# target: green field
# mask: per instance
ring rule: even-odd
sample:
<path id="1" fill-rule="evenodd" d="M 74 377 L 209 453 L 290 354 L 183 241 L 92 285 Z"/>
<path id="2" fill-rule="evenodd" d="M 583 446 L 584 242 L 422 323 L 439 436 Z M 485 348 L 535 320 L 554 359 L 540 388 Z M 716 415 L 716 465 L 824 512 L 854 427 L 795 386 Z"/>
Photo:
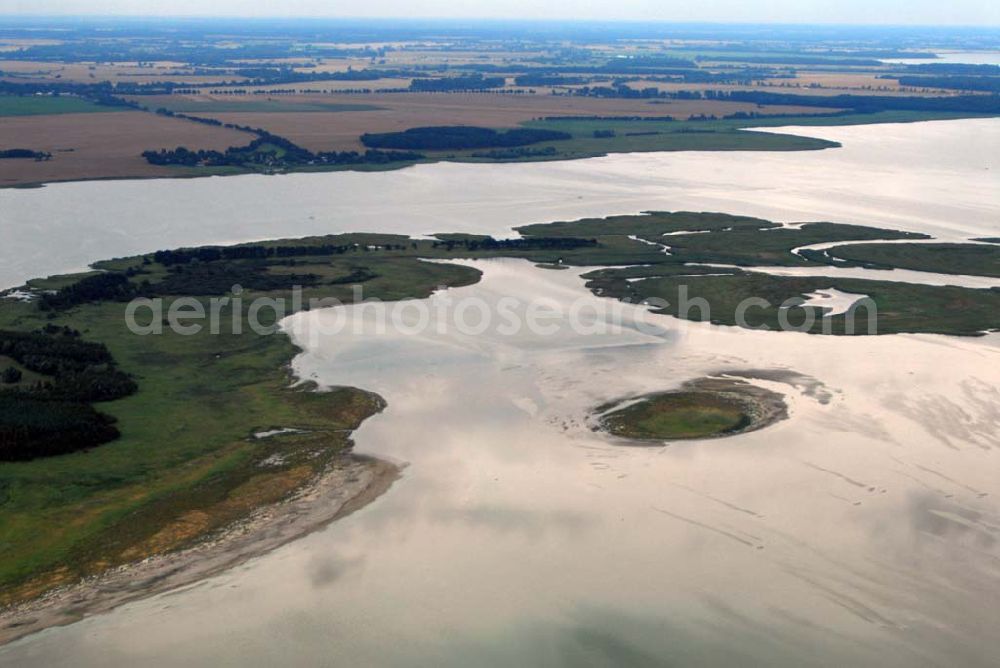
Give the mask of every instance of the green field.
<path id="1" fill-rule="evenodd" d="M 82 98 L 67 96 L 28 96 L 0 95 L 0 117 L 7 116 L 25 116 L 116 111 L 115 107 L 103 106 Z"/>

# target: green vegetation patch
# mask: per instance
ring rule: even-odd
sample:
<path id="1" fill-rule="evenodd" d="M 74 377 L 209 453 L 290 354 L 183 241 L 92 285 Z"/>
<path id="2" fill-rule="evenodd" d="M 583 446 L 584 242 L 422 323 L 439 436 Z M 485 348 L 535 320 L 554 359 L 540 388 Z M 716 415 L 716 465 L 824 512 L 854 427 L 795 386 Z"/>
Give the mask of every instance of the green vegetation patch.
<path id="1" fill-rule="evenodd" d="M 702 392 L 677 392 L 650 396 L 605 416 L 601 423 L 609 433 L 625 438 L 643 440 L 671 440 L 714 437 L 739 431 L 749 423 L 750 419 L 742 404 L 723 396 Z"/>
<path id="2" fill-rule="evenodd" d="M 981 244 L 852 244 L 829 249 L 825 252 L 830 256 L 874 268 L 896 268 L 947 274 L 956 274 L 1000 277 L 1000 247 Z"/>
<path id="3" fill-rule="evenodd" d="M 569 140 L 572 136 L 564 131 L 542 128 L 518 128 L 502 131 L 482 127 L 464 126 L 435 126 L 412 128 L 400 132 L 378 133 L 366 133 L 361 136 L 362 143 L 369 148 L 411 150 L 459 150 L 493 148 L 513 148 L 543 142 Z"/>
<path id="4" fill-rule="evenodd" d="M 655 119 L 628 119 L 624 118 L 580 119 L 566 118 L 530 122 L 525 126 L 568 133 L 571 138 L 555 146 L 560 159 L 596 156 L 612 153 L 697 150 L 726 151 L 772 150 L 777 151 L 802 150 L 815 150 L 837 147 L 839 143 L 809 137 L 744 130 L 745 127 L 758 125 L 757 120 L 733 120 L 680 121 L 667 118 Z M 785 118 L 783 125 L 795 124 L 795 118 Z M 664 113 L 670 113 L 666 107 Z"/>
<path id="5" fill-rule="evenodd" d="M 812 334 L 857 335 L 909 333 L 934 333 L 974 337 L 1000 328 L 1000 291 L 946 286 L 933 286 L 872 280 L 823 277 L 792 277 L 743 272 L 719 276 L 669 275 L 630 281 L 609 271 L 589 275 L 588 287 L 600 294 L 634 302 L 650 302 L 656 312 L 694 321 L 777 331 L 801 331 Z M 816 305 L 804 305 L 806 295 L 830 288 L 857 295 L 860 299 L 844 314 L 825 316 Z"/>
<path id="6" fill-rule="evenodd" d="M 547 254 L 526 254 L 529 259 L 578 265 L 633 265 L 600 269 L 583 275 L 594 294 L 635 302 L 649 301 L 656 311 L 695 321 L 777 330 L 795 330 L 818 334 L 886 334 L 908 332 L 975 335 L 1000 328 L 1000 291 L 818 276 L 774 276 L 738 268 L 752 266 L 827 267 L 830 258 L 815 259 L 812 254 L 791 252 L 799 246 L 835 241 L 921 238 L 925 235 L 869 227 L 828 223 L 812 223 L 790 228 L 758 218 L 699 212 L 652 212 L 643 214 L 524 226 L 518 229 L 523 236 L 593 238 L 597 246 Z M 831 288 L 858 295 L 860 300 L 848 313 L 824 317 L 821 308 L 802 304 L 808 294 Z"/>
<path id="7" fill-rule="evenodd" d="M 790 126 L 833 126 L 884 123 L 896 123 L 976 117 L 981 114 L 941 111 L 880 111 L 869 113 L 828 113 L 817 109 L 817 114 L 741 116 L 737 118 L 709 118 L 693 120 L 670 120 L 670 105 L 663 105 L 665 117 L 635 118 L 583 118 L 551 118 L 525 123 L 526 127 L 554 130 L 571 134 L 571 139 L 551 144 L 544 142 L 535 145 L 537 152 L 551 147 L 554 153 L 525 155 L 522 160 L 573 159 L 627 152 L 682 151 L 691 150 L 714 151 L 781 151 L 818 150 L 838 147 L 839 143 L 818 138 L 761 131 L 755 128 Z"/>
<path id="8" fill-rule="evenodd" d="M 732 264 L 742 266 L 766 265 L 771 266 L 797 266 L 811 264 L 809 260 L 791 251 L 802 246 L 841 240 L 890 239 L 924 239 L 926 235 L 865 226 L 819 222 L 791 228 L 777 226 L 766 229 L 753 227 L 749 225 L 737 225 L 707 234 L 682 234 L 658 239 L 670 245 L 672 254 L 678 259 L 685 262 L 706 262 Z"/>
<path id="9" fill-rule="evenodd" d="M 598 428 L 618 437 L 641 441 L 662 441 L 711 438 L 741 433 L 762 428 L 787 417 L 787 410 L 781 395 L 739 380 L 714 378 L 705 378 L 687 382 L 680 390 L 653 394 L 627 401 L 619 408 L 599 407 Z"/>
<path id="10" fill-rule="evenodd" d="M 314 153 L 282 137 L 257 129 L 250 131 L 258 136 L 245 146 L 231 146 L 224 151 L 208 150 L 190 150 L 185 147 L 144 151 L 142 155 L 150 164 L 191 168 L 205 170 L 199 173 L 236 173 L 251 171 L 269 173 L 299 168 L 318 169 L 354 166 L 379 166 L 389 164 L 401 165 L 423 160 L 425 155 L 410 151 L 383 151 L 371 148 L 362 153 L 354 151 L 335 151 Z M 222 125 L 216 121 L 210 121 L 209 125 Z M 189 171 L 188 175 L 197 175 L 199 171 Z"/>
<path id="11" fill-rule="evenodd" d="M 222 312 L 223 327 L 217 336 L 207 329 L 185 337 L 165 327 L 161 335 L 136 336 L 125 327 L 125 302 L 92 294 L 84 301 L 45 311 L 35 302 L 0 301 L 0 330 L 27 333 L 49 326 L 79 331 L 82 341 L 104 345 L 121 371 L 134 379 L 138 390 L 127 397 L 92 404 L 97 412 L 110 418 L 120 437 L 88 450 L 28 461 L 0 463 L 0 605 L 30 598 L 52 588 L 113 566 L 186 546 L 264 504 L 276 502 L 305 484 L 350 450 L 350 431 L 383 406 L 378 397 L 352 387 L 319 393 L 290 389 L 286 366 L 297 350 L 284 334 L 258 335 L 249 326 L 247 306 L 257 296 L 291 299 L 285 287 L 272 289 L 265 283 L 260 290 L 246 289 L 234 332 L 231 307 Z M 359 235 L 333 240 L 353 249 L 342 254 L 310 252 L 332 241 L 301 240 L 302 254 L 277 257 L 262 266 L 257 260 L 184 262 L 183 276 L 204 276 L 202 271 L 216 263 L 225 279 L 252 268 L 254 275 L 284 281 L 288 273 L 315 277 L 302 297 L 331 297 L 350 304 L 358 281 L 365 284 L 365 296 L 387 300 L 425 297 L 442 285 L 462 285 L 477 281 L 478 272 L 468 267 L 436 264 L 367 249 L 370 242 L 401 239 L 388 235 Z M 160 290 L 177 275 L 150 255 L 100 263 L 104 272 L 123 275 L 129 284 Z M 36 283 L 67 288 L 95 273 L 75 277 L 63 276 Z M 303 432 L 256 440 L 253 433 L 288 427 Z M 225 288 L 223 281 L 205 287 L 193 296 Z M 176 298 L 164 297 L 165 313 Z M 272 325 L 265 310 L 262 325 Z M 12 366 L 6 354 L 3 367 Z"/>
<path id="12" fill-rule="evenodd" d="M 698 262 L 744 266 L 766 265 L 773 266 L 804 266 L 825 264 L 791 252 L 801 246 L 823 242 L 874 239 L 926 239 L 926 235 L 865 226 L 824 223 L 810 223 L 792 228 L 758 218 L 715 213 L 691 212 L 650 212 L 642 215 L 628 215 L 524 226 L 517 229 L 526 236 L 564 236 L 596 238 L 604 246 L 620 245 L 631 250 L 635 263 L 684 266 Z M 615 263 L 607 255 L 607 248 L 602 248 L 606 265 Z M 669 254 L 664 252 L 669 245 Z"/>
<path id="13" fill-rule="evenodd" d="M 0 117 L 7 116 L 25 116 L 58 114 L 103 112 L 119 110 L 112 107 L 99 105 L 93 102 L 78 97 L 61 95 L 57 96 L 43 95 L 0 95 Z"/>
<path id="14" fill-rule="evenodd" d="M 38 161 L 50 159 L 52 155 L 47 152 L 37 151 L 31 149 L 19 148 L 12 148 L 10 149 L 0 149 L 0 159 L 32 159 Z"/>
<path id="15" fill-rule="evenodd" d="M 77 331 L 66 328 L 61 329 L 51 324 L 34 332 L 0 331 L 0 359 L 15 362 L 0 372 L 0 461 L 23 461 L 87 449 L 113 440 L 119 436 L 113 418 L 94 409 L 93 402 L 119 399 L 135 392 L 136 386 L 132 378 L 117 369 L 108 349 L 101 344 L 81 340 Z"/>

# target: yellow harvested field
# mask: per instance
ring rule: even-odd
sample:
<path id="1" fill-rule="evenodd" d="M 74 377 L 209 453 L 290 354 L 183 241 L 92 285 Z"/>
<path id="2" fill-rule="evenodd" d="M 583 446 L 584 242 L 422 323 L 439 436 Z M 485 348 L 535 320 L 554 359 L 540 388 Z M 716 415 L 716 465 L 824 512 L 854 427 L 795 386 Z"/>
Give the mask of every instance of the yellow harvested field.
<path id="1" fill-rule="evenodd" d="M 295 93 L 306 90 L 326 93 L 338 91 L 357 90 L 361 89 L 378 90 L 408 88 L 412 80 L 408 78 L 384 78 L 380 79 L 349 81 L 344 80 L 338 81 L 325 80 L 296 82 L 292 84 L 272 84 L 256 86 L 218 87 L 204 90 L 203 94 L 185 95 L 194 99 L 202 99 L 216 97 L 233 101 L 239 101 L 242 96 L 221 95 L 217 93 L 226 90 L 258 91 L 264 93 L 275 91 L 290 91 Z M 368 103 L 363 99 L 359 99 L 354 103 Z M 142 101 L 137 96 L 135 100 Z"/>
<path id="2" fill-rule="evenodd" d="M 794 82 L 806 86 L 813 84 L 831 88 L 842 88 L 853 89 L 870 87 L 875 88 L 881 87 L 894 90 L 898 89 L 898 82 L 893 79 L 879 79 L 874 73 L 827 72 L 798 71 Z M 770 83 L 779 84 L 790 80 L 776 79 L 768 81 Z"/>
<path id="3" fill-rule="evenodd" d="M 82 179 L 177 175 L 177 170 L 149 165 L 140 154 L 146 149 L 183 146 L 202 149 L 219 149 L 248 143 L 253 136 L 242 132 L 135 111 L 7 117 L 0 118 L 0 146 L 24 148 L 52 153 L 52 160 L 0 159 L 0 186 Z"/>
<path id="4" fill-rule="evenodd" d="M 830 111 L 811 107 L 773 106 L 760 107 L 754 104 L 703 100 L 650 102 L 645 100 L 607 99 L 544 95 L 432 94 L 389 93 L 364 95 L 317 95 L 281 96 L 276 102 L 316 102 L 346 104 L 368 104 L 379 106 L 380 110 L 324 112 L 264 112 L 260 111 L 213 113 L 208 109 L 197 112 L 201 116 L 215 118 L 224 122 L 263 128 L 314 151 L 362 149 L 359 136 L 366 132 L 392 132 L 414 127 L 440 125 L 470 125 L 490 127 L 515 127 L 521 123 L 548 116 L 637 116 L 646 117 L 669 116 L 681 119 L 700 114 L 721 116 L 738 112 L 755 112 L 763 114 L 813 114 Z M 241 98 L 234 96 L 219 96 L 230 107 Z M 249 101 L 261 103 L 260 96 L 247 96 Z M 217 99 L 210 96 L 195 96 L 199 100 Z"/>

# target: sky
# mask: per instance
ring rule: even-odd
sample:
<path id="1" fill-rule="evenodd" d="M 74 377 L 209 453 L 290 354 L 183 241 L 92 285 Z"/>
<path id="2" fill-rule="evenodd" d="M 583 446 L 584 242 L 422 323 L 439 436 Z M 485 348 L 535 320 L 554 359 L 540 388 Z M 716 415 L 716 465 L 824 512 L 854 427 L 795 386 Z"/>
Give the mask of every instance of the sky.
<path id="1" fill-rule="evenodd" d="M 258 17 L 262 16 L 423 18 L 428 17 L 471 18 L 621 20 L 735 22 L 758 23 L 813 23 L 1000 26 L 1000 0 L 607 0 L 395 0 L 145 0 L 0 0 L 0 14 L 45 15 L 55 14 L 78 15 L 235 16 Z"/>

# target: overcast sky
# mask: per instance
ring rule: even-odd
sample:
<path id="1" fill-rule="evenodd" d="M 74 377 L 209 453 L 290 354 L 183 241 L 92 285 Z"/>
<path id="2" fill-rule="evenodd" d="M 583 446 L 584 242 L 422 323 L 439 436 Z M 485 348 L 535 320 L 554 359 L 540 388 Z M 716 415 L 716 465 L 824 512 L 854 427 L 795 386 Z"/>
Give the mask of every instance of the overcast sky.
<path id="1" fill-rule="evenodd" d="M 739 22 L 919 24 L 942 25 L 1000 25 L 1000 0 L 603 0 L 382 0 L 0 0 L 0 14 L 100 14 L 123 15 L 395 17 L 586 19 Z"/>

